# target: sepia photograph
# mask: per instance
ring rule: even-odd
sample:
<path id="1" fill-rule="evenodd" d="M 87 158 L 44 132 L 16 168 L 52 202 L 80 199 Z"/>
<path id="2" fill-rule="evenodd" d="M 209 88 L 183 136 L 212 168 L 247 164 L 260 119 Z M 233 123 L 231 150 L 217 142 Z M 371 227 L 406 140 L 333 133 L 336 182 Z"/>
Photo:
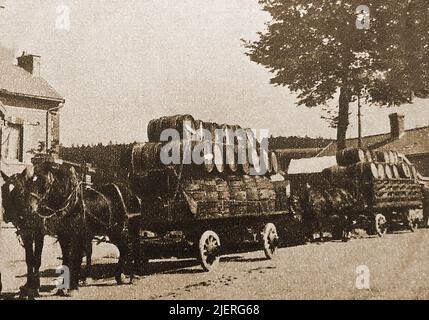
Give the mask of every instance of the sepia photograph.
<path id="1" fill-rule="evenodd" d="M 128 300 L 163 301 L 164 316 L 258 318 L 267 314 L 264 300 L 428 300 L 429 292 L 429 0 L 0 0 L 0 300 Z"/>

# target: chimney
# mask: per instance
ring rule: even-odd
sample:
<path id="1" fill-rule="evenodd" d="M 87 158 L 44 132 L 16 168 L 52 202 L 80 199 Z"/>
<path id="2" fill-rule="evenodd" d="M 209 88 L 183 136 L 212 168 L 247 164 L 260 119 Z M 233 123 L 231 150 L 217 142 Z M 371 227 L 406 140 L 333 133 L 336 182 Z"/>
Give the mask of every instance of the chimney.
<path id="1" fill-rule="evenodd" d="M 391 134 L 391 138 L 394 139 L 398 139 L 402 137 L 404 135 L 405 131 L 405 126 L 404 124 L 405 116 L 401 114 L 395 113 L 393 113 L 389 115 L 390 120 Z"/>
<path id="2" fill-rule="evenodd" d="M 31 74 L 35 77 L 40 77 L 40 71 L 41 57 L 36 55 L 26 54 L 25 50 L 22 54 L 22 56 L 17 58 L 18 64 L 18 66 L 22 68 Z"/>

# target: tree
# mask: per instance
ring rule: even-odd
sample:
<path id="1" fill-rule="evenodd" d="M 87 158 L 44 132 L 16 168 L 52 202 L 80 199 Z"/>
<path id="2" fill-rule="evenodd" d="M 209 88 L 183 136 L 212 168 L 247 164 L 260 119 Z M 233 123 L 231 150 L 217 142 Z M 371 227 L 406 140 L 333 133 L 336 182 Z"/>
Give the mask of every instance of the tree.
<path id="1" fill-rule="evenodd" d="M 266 67 L 274 75 L 270 82 L 275 85 L 286 86 L 293 92 L 298 92 L 298 104 L 310 107 L 325 106 L 339 93 L 336 121 L 338 149 L 346 148 L 346 135 L 349 124 L 349 104 L 364 94 L 369 103 L 383 105 L 398 105 L 412 101 L 412 96 L 426 97 L 429 92 L 429 50 L 428 21 L 429 9 L 427 0 L 368 0 L 366 5 L 362 7 L 362 0 L 259 0 L 260 4 L 272 17 L 265 31 L 258 33 L 259 39 L 255 41 L 245 41 L 246 53 L 251 60 Z"/>

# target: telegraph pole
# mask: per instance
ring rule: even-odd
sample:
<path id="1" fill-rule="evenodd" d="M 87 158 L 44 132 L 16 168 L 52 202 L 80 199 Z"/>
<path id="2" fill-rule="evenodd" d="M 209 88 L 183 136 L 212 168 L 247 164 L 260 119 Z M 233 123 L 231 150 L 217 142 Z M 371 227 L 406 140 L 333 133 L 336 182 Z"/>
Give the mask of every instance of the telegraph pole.
<path id="1" fill-rule="evenodd" d="M 360 93 L 358 95 L 358 147 L 361 148 L 362 148 L 362 131 L 361 110 Z"/>

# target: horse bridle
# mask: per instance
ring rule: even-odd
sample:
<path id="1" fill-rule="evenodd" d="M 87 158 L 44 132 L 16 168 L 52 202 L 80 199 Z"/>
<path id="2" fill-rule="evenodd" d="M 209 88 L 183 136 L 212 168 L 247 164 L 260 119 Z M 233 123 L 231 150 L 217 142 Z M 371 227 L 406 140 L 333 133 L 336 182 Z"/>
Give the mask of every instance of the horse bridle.
<path id="1" fill-rule="evenodd" d="M 41 196 L 33 192 L 30 192 L 30 195 L 38 201 L 38 207 L 45 210 L 52 212 L 50 215 L 44 215 L 40 214 L 40 210 L 37 210 L 37 215 L 45 221 L 61 213 L 66 212 L 71 209 L 77 204 L 79 197 L 80 189 L 84 182 L 79 182 L 74 190 L 70 194 L 64 202 L 62 207 L 58 209 L 54 209 L 49 206 L 45 203 L 44 203 L 47 199 L 52 188 L 54 183 L 52 181 L 48 186 L 46 192 Z M 74 197 L 74 201 L 72 201 L 73 199 Z"/>

